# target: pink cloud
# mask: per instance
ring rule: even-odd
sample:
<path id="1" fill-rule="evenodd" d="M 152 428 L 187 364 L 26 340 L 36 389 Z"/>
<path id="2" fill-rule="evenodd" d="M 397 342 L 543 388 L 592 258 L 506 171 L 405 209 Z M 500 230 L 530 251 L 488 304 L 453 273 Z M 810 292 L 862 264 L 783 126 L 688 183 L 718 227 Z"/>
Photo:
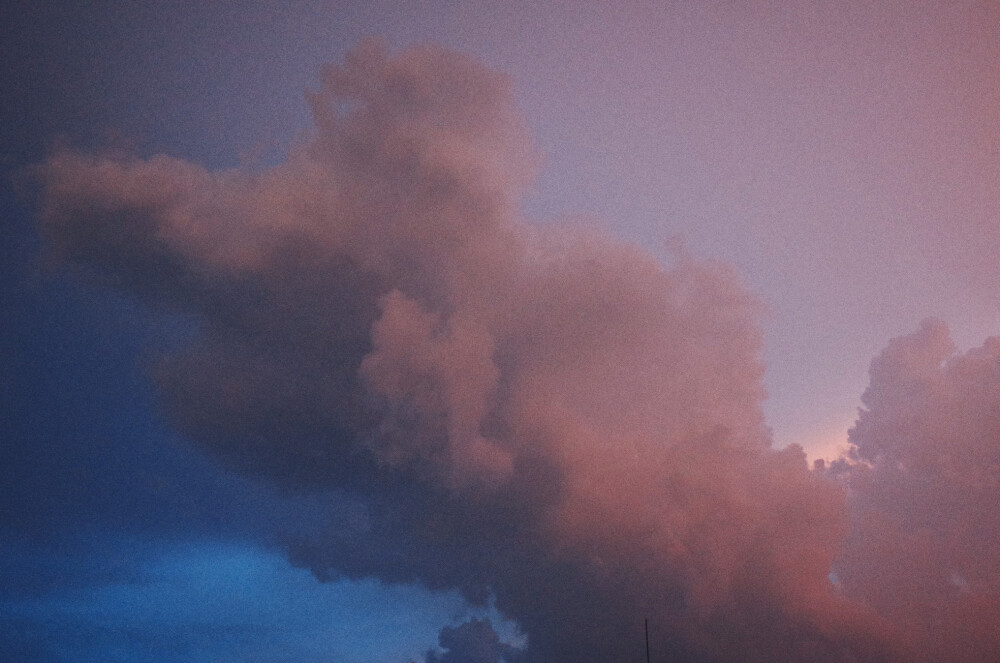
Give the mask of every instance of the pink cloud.
<path id="1" fill-rule="evenodd" d="M 995 544 L 1000 534 L 996 505 L 1000 502 L 1000 455 L 1000 339 L 990 338 L 982 347 L 957 355 L 944 323 L 928 319 L 915 334 L 893 340 L 872 365 L 870 385 L 863 398 L 865 407 L 850 434 L 854 457 L 867 464 L 851 468 L 850 486 L 854 523 L 846 550 L 836 568 L 845 593 L 869 604 L 900 625 L 925 660 L 974 661 L 993 659 L 1000 647 L 996 624 L 1000 622 L 998 573 L 1000 558 Z"/>
<path id="2" fill-rule="evenodd" d="M 988 616 L 996 603 L 995 447 L 998 399 L 997 344 L 954 358 L 943 327 L 931 322 L 914 336 L 894 341 L 874 364 L 865 410 L 851 435 L 856 457 L 871 466 L 838 467 L 840 482 L 808 469 L 800 447 L 774 451 L 764 420 L 759 306 L 726 265 L 679 256 L 667 267 L 644 252 L 599 235 L 529 226 L 517 214 L 520 197 L 537 166 L 526 131 L 511 102 L 508 79 L 466 56 L 424 46 L 391 56 L 369 41 L 324 73 L 323 88 L 309 95 L 317 125 L 312 139 L 267 173 L 213 172 L 163 155 L 144 160 L 60 152 L 39 167 L 41 225 L 51 250 L 71 265 L 146 302 L 195 316 L 198 335 L 152 371 L 174 425 L 225 463 L 295 490 L 340 490 L 364 514 L 289 543 L 289 557 L 324 578 L 338 574 L 459 589 L 473 602 L 492 597 L 528 633 L 528 661 L 626 660 L 640 655 L 642 616 L 649 616 L 655 651 L 687 660 L 834 661 L 902 659 L 908 642 L 964 642 L 970 653 L 993 645 Z"/>

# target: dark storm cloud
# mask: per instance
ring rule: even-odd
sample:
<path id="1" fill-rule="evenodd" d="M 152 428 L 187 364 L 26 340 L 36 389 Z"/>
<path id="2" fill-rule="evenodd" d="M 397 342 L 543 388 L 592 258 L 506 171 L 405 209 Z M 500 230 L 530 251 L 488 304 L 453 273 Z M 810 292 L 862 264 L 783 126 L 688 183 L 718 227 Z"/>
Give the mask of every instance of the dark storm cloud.
<path id="1" fill-rule="evenodd" d="M 679 255 L 669 269 L 640 250 L 602 237 L 528 226 L 517 217 L 519 197 L 535 170 L 535 159 L 503 76 L 462 55 L 424 46 L 392 57 L 369 41 L 325 72 L 322 89 L 311 95 L 316 134 L 282 165 L 263 173 L 215 172 L 167 156 L 139 159 L 60 152 L 39 168 L 41 227 L 51 252 L 92 278 L 196 319 L 196 338 L 158 363 L 153 373 L 165 406 L 179 429 L 232 467 L 269 478 L 289 491 L 340 490 L 356 505 L 346 516 L 288 541 L 289 557 L 322 578 L 343 575 L 458 589 L 473 603 L 490 599 L 526 632 L 528 662 L 640 660 L 642 617 L 649 616 L 655 652 L 690 661 L 873 661 L 898 659 L 901 628 L 877 599 L 848 600 L 827 578 L 849 526 L 845 490 L 807 467 L 801 448 L 773 451 L 763 419 L 758 307 L 726 266 Z M 440 661 L 513 659 L 482 621 L 442 632 Z M 886 443 L 861 441 L 870 419 L 862 419 L 856 439 L 862 456 Z M 961 566 L 958 585 L 978 578 Z"/>

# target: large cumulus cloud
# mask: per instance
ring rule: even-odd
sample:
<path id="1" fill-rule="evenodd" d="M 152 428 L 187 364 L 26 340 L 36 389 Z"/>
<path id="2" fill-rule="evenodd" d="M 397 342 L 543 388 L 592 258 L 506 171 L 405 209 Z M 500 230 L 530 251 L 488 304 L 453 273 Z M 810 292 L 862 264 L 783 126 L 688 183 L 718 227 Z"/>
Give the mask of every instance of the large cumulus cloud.
<path id="1" fill-rule="evenodd" d="M 913 334 L 893 340 L 872 364 L 870 385 L 863 397 L 864 408 L 850 435 L 855 459 L 863 462 L 838 472 L 849 479 L 853 525 L 844 555 L 837 565 L 838 580 L 846 594 L 874 606 L 902 629 L 914 646 L 913 660 L 958 661 L 998 660 L 1000 647 L 1000 553 L 1000 395 L 1000 338 L 991 338 L 981 347 L 957 355 L 944 322 L 929 319 Z"/>
<path id="2" fill-rule="evenodd" d="M 763 418 L 757 305 L 726 266 L 678 255 L 669 269 L 640 250 L 596 235 L 533 227 L 518 218 L 519 198 L 537 165 L 505 77 L 462 55 L 422 46 L 390 58 L 376 42 L 366 42 L 324 73 L 322 89 L 310 95 L 317 129 L 283 164 L 263 173 L 214 172 L 166 155 L 144 159 L 60 152 L 41 165 L 39 218 L 51 252 L 77 270 L 150 303 L 189 316 L 197 331 L 190 343 L 160 360 L 152 371 L 166 409 L 178 428 L 225 463 L 293 490 L 339 491 L 350 508 L 321 531 L 288 540 L 289 557 L 322 577 L 345 575 L 460 589 L 471 602 L 490 598 L 527 633 L 529 662 L 640 660 L 643 616 L 649 616 L 654 650 L 678 660 L 828 661 L 889 660 L 897 654 L 890 629 L 862 603 L 848 601 L 827 579 L 848 525 L 842 487 L 807 469 L 801 449 L 772 450 Z M 442 633 L 443 661 L 458 656 L 475 625 Z"/>

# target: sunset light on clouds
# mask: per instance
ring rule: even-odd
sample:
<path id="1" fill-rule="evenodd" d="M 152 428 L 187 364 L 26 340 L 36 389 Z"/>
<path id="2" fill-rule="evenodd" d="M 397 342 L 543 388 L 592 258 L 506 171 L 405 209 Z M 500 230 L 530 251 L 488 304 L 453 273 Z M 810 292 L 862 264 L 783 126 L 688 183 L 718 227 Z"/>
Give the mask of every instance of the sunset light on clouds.
<path id="1" fill-rule="evenodd" d="M 194 3 L 137 5 L 108 0 L 63 11 L 52 3 L 13 3 L 3 9 L 4 286 L 3 399 L 0 464 L 0 658 L 22 661 L 305 661 L 465 663 L 641 662 L 647 621 L 652 661 L 1000 661 L 1000 305 L 1000 187 L 1000 8 L 992 2 L 582 3 L 235 2 L 223 10 Z"/>

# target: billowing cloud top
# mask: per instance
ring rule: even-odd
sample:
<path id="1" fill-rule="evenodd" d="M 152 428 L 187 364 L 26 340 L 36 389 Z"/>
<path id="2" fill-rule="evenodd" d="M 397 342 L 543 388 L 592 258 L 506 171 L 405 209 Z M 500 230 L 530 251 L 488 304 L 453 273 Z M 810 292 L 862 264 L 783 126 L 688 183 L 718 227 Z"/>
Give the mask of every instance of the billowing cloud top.
<path id="1" fill-rule="evenodd" d="M 991 338 L 981 347 L 957 356 L 944 323 L 929 319 L 912 335 L 893 340 L 872 365 L 870 386 L 862 398 L 865 407 L 850 434 L 854 456 L 865 463 L 852 468 L 850 479 L 854 525 L 841 566 L 845 592 L 874 606 L 906 630 L 909 639 L 920 643 L 925 660 L 956 661 L 996 660 L 1000 646 L 1000 554 L 995 543 L 1000 540 L 1000 390 L 1000 338 Z"/>
<path id="2" fill-rule="evenodd" d="M 643 617 L 650 618 L 653 651 L 684 661 L 897 661 L 910 626 L 890 624 L 895 608 L 867 590 L 846 592 L 828 577 L 849 528 L 842 484 L 807 469 L 802 449 L 772 450 L 760 408 L 763 392 L 755 303 L 726 266 L 679 255 L 669 269 L 638 249 L 596 235 L 530 226 L 518 218 L 519 196 L 535 170 L 535 157 L 503 76 L 462 55 L 422 46 L 390 58 L 377 42 L 366 42 L 324 73 L 322 89 L 310 95 L 316 133 L 281 165 L 263 173 L 213 172 L 166 155 L 143 159 L 60 152 L 40 167 L 40 219 L 51 250 L 69 264 L 150 304 L 193 316 L 196 338 L 157 364 L 153 373 L 166 408 L 180 430 L 230 465 L 293 490 L 340 491 L 351 507 L 325 530 L 287 542 L 290 558 L 322 577 L 345 575 L 460 589 L 471 602 L 490 598 L 526 631 L 528 661 L 639 661 Z M 879 468 L 896 444 L 881 412 L 894 408 L 896 354 L 918 365 L 923 351 L 892 348 L 876 370 L 867 413 L 854 433 L 859 455 Z M 487 622 L 442 632 L 449 662 L 478 647 L 475 657 L 514 660 L 523 654 L 496 642 Z M 997 566 L 956 566 L 957 591 Z M 853 568 L 879 569 L 843 556 L 839 582 L 849 585 Z"/>

